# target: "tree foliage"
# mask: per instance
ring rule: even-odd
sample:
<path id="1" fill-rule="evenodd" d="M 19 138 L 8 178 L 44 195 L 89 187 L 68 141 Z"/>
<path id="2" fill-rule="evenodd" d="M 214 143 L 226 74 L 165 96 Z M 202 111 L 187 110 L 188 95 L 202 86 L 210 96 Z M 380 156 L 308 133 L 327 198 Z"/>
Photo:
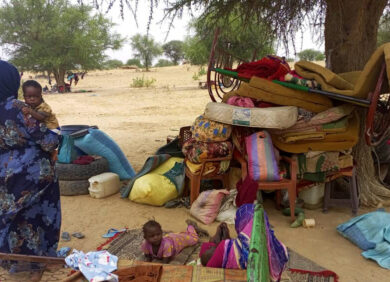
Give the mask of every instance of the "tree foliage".
<path id="1" fill-rule="evenodd" d="M 141 60 L 134 58 L 130 58 L 132 59 L 127 60 L 126 65 L 131 66 L 136 66 L 140 68 L 144 67 L 143 66 L 140 61 Z"/>
<path id="2" fill-rule="evenodd" d="M 274 38 L 269 32 L 267 25 L 258 24 L 254 18 L 245 29 L 242 28 L 243 23 L 240 18 L 235 15 L 231 15 L 231 20 L 227 23 L 222 20 L 215 25 L 215 24 L 212 18 L 202 19 L 203 20 L 198 19 L 192 22 L 191 27 L 195 31 L 195 35 L 191 37 L 187 37 L 185 41 L 184 48 L 185 57 L 191 64 L 198 65 L 206 64 L 208 61 L 213 40 L 215 27 L 220 27 L 220 34 L 219 47 L 229 52 L 236 57 L 248 61 L 254 59 L 258 59 L 266 55 L 274 52 L 273 48 Z"/>
<path id="3" fill-rule="evenodd" d="M 180 61 L 182 61 L 184 58 L 184 50 L 183 52 L 184 45 L 182 41 L 177 40 L 173 40 L 163 45 L 162 47 L 166 56 L 171 59 L 174 65 L 178 65 Z"/>
<path id="4" fill-rule="evenodd" d="M 297 54 L 300 60 L 313 61 L 320 61 L 325 59 L 325 55 L 321 52 L 313 49 L 305 49 Z"/>
<path id="5" fill-rule="evenodd" d="M 137 34 L 131 38 L 131 45 L 132 49 L 136 52 L 135 54 L 135 58 L 139 58 L 146 70 L 148 71 L 150 66 L 152 66 L 152 63 L 153 59 L 161 55 L 162 53 L 162 49 L 159 44 L 154 41 L 154 39 L 149 36 L 145 35 Z"/>
<path id="6" fill-rule="evenodd" d="M 92 14 L 89 6 L 72 5 L 69 1 L 63 0 L 52 1 L 48 0 L 16 0 L 4 2 L 0 9 L 0 43 L 6 48 L 14 63 L 22 70 L 29 70 L 39 72 L 46 72 L 54 74 L 58 85 L 64 85 L 64 76 L 67 71 L 80 69 L 89 70 L 102 67 L 105 58 L 104 51 L 108 49 L 118 49 L 122 41 L 118 34 L 112 34 L 111 29 L 113 24 L 100 14 Z"/>
<path id="7" fill-rule="evenodd" d="M 123 66 L 123 62 L 119 60 L 115 59 L 110 59 L 112 60 L 106 60 L 103 64 L 103 68 L 106 69 L 113 69 L 118 68 L 122 66 Z"/>
<path id="8" fill-rule="evenodd" d="M 159 60 L 155 65 L 155 67 L 164 67 L 176 65 L 178 65 L 169 60 L 165 59 L 159 59 Z"/>

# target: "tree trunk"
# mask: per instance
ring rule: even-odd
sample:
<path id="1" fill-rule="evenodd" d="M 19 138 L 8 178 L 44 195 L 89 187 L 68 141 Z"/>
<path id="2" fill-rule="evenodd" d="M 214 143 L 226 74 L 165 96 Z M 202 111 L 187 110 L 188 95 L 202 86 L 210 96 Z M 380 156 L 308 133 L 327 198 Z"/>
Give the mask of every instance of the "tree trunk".
<path id="1" fill-rule="evenodd" d="M 337 73 L 359 70 L 361 70 L 372 54 L 376 47 L 377 39 L 377 33 L 380 19 L 388 0 L 327 0 L 327 5 L 325 25 L 325 51 L 327 67 Z"/>
<path id="2" fill-rule="evenodd" d="M 56 81 L 57 87 L 59 92 L 65 92 L 65 73 L 66 71 L 62 69 L 55 69 L 57 70 L 53 70 L 53 73 Z"/>
<path id="3" fill-rule="evenodd" d="M 362 70 L 364 66 L 376 48 L 378 25 L 388 0 L 327 0 L 327 6 L 325 26 L 325 50 L 327 67 L 331 69 L 334 73 L 339 73 L 358 70 Z M 364 138 L 366 110 L 359 107 L 359 112 L 361 127 L 359 142 L 354 149 L 354 158 L 357 163 L 357 175 L 361 204 L 368 206 L 377 206 L 390 204 L 390 190 L 386 189 L 378 180 L 375 170 L 371 149 L 365 142 Z"/>

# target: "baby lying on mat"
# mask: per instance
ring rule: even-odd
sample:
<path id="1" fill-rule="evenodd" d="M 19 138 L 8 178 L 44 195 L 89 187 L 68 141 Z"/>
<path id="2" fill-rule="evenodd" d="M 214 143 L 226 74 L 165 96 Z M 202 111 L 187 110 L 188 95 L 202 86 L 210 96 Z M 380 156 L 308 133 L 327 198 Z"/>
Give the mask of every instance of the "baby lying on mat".
<path id="1" fill-rule="evenodd" d="M 198 234 L 203 233 L 203 234 L 207 233 L 207 232 L 199 228 L 195 222 L 188 220 L 186 222 L 188 225 L 186 232 L 174 233 L 170 233 L 164 236 L 163 237 L 163 232 L 160 224 L 154 220 L 150 220 L 144 224 L 143 229 L 144 237 L 145 241 L 143 243 L 141 247 L 145 255 L 145 259 L 150 262 L 154 259 L 162 260 L 163 263 L 168 263 L 185 248 L 197 244 L 199 240 Z"/>

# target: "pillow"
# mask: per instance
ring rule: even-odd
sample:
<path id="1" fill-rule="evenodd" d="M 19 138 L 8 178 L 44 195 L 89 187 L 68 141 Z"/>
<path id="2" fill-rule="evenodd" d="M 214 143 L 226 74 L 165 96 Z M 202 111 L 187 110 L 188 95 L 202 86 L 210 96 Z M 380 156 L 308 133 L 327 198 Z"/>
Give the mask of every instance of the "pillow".
<path id="1" fill-rule="evenodd" d="M 219 122 L 209 120 L 203 116 L 199 116 L 192 125 L 191 129 L 192 135 L 197 141 L 208 142 L 214 142 L 225 141 L 229 139 L 231 135 L 232 129 L 231 125 L 227 125 Z"/>
<path id="2" fill-rule="evenodd" d="M 232 152 L 232 146 L 231 142 L 227 141 L 210 143 L 196 141 L 193 137 L 191 139 L 185 142 L 182 149 L 183 153 L 190 162 L 199 164 L 202 160 L 207 159 L 216 158 L 220 158 L 229 156 Z"/>
<path id="3" fill-rule="evenodd" d="M 102 131 L 97 129 L 89 129 L 89 134 L 86 135 L 80 138 L 75 139 L 75 146 L 77 147 L 89 155 L 98 155 L 103 157 L 108 160 L 109 166 L 109 170 L 114 173 L 118 174 L 121 180 L 126 179 L 130 179 L 135 176 L 135 172 L 124 154 L 120 148 L 111 137 L 110 137 Z"/>
<path id="4" fill-rule="evenodd" d="M 213 222 L 216 218 L 219 212 L 222 200 L 230 192 L 224 189 L 220 190 L 210 190 L 202 192 L 198 197 L 193 203 L 190 210 L 190 214 L 194 217 L 200 221 L 205 224 L 209 224 Z"/>
<path id="5" fill-rule="evenodd" d="M 248 154 L 248 165 L 249 175 L 252 180 L 257 181 L 279 181 L 281 180 L 278 167 L 278 161 L 276 157 L 271 137 L 267 131 L 260 131 L 245 138 L 247 154 Z"/>

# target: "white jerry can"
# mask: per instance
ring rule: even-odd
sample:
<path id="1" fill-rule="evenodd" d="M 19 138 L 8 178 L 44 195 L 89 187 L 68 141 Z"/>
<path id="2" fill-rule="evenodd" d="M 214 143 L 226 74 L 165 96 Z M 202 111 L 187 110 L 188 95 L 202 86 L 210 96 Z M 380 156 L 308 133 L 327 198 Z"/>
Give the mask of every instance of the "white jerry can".
<path id="1" fill-rule="evenodd" d="M 90 187 L 89 188 L 89 192 L 91 197 L 96 198 L 104 198 L 119 192 L 121 183 L 118 175 L 114 173 L 108 172 L 106 172 L 89 178 Z"/>

